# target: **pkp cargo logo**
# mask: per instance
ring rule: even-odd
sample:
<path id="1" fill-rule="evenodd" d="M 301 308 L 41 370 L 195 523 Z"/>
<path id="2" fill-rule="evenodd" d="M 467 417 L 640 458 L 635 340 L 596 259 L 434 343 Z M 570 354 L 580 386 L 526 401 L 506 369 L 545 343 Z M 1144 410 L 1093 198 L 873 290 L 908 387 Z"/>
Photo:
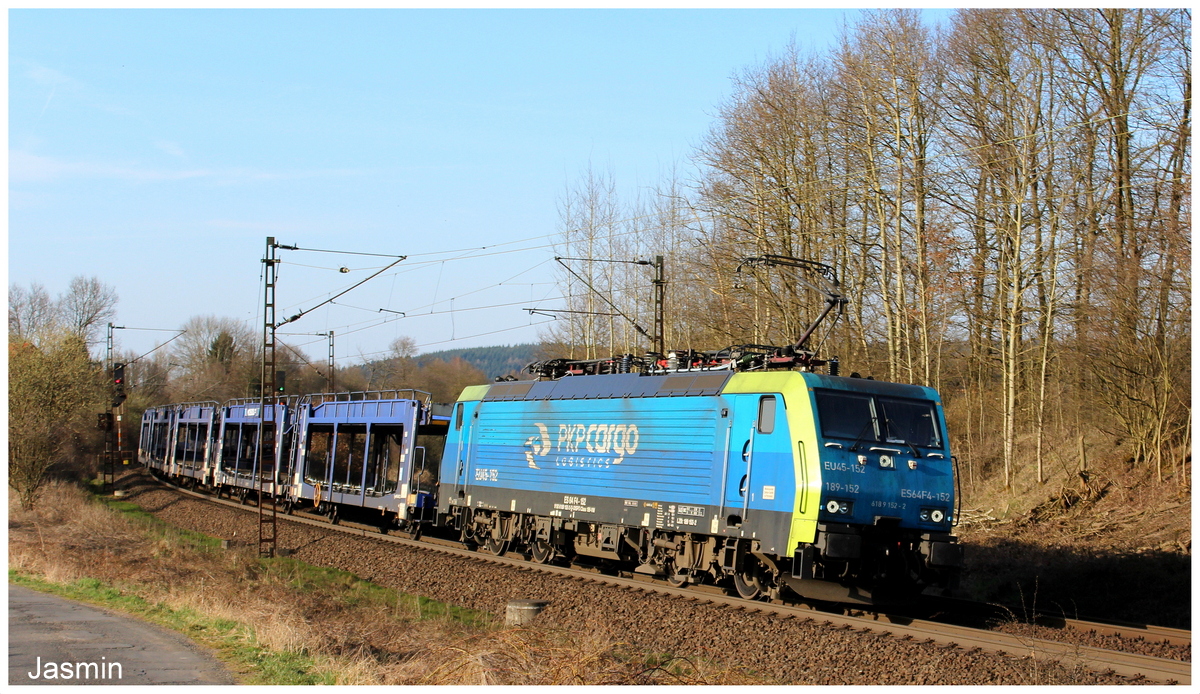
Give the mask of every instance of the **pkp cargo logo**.
<path id="1" fill-rule="evenodd" d="M 534 423 L 538 430 L 538 434 L 529 438 L 525 443 L 525 455 L 529 467 L 536 469 L 540 469 L 535 460 L 534 455 L 543 457 L 549 453 L 551 446 L 551 442 L 549 432 L 546 426 L 542 423 Z"/>
<path id="2" fill-rule="evenodd" d="M 640 440 L 640 433 L 636 424 L 560 424 L 554 441 L 547 426 L 541 422 L 533 424 L 539 429 L 537 434 L 528 438 L 524 444 L 526 460 L 530 468 L 541 469 L 539 464 L 554 448 L 556 453 L 553 464 L 560 467 L 605 467 L 621 463 L 626 456 L 636 453 Z"/>

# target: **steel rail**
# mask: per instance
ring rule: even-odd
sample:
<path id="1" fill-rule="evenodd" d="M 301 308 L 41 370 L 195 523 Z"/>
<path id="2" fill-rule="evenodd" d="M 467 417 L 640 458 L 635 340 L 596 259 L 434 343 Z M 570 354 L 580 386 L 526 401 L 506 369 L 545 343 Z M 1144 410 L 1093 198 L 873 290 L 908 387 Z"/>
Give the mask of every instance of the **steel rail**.
<path id="1" fill-rule="evenodd" d="M 799 618 L 841 628 L 911 639 L 966 649 L 978 649 L 1086 669 L 1166 683 L 1191 685 L 1191 663 L 1162 658 L 1003 633 L 900 616 L 878 614 L 868 617 L 849 616 L 821 611 L 809 607 L 750 600 L 729 596 L 710 586 L 675 588 L 644 578 L 623 578 L 581 569 L 534 563 L 512 557 L 491 555 L 463 548 L 457 543 L 431 538 L 418 540 L 380 533 L 379 528 L 345 521 L 336 525 L 309 517 L 290 515 L 279 519 L 284 522 L 292 522 L 388 542 L 416 549 L 458 556 L 470 560 L 651 594 L 665 595 L 751 613 L 773 614 L 786 619 Z M 249 512 L 254 509 L 237 502 L 219 499 L 158 480 L 166 486 L 199 499 Z M 1157 633 L 1183 632 L 1190 641 L 1190 632 L 1155 627 Z M 1117 630 L 1122 627 L 1081 622 L 1089 627 L 1100 626 Z"/>
<path id="2" fill-rule="evenodd" d="M 1139 639 L 1151 643 L 1165 643 L 1176 646 L 1190 646 L 1191 641 L 1190 630 L 1116 620 L 1098 620 L 1094 618 L 1075 617 L 1038 611 L 1025 620 L 1040 626 L 1053 629 L 1070 629 L 1082 632 L 1090 632 L 1133 640 Z M 1024 607 L 994 603 L 982 603 L 963 599 L 941 597 L 931 599 L 924 609 L 958 616 L 973 615 L 976 620 L 988 622 L 1028 612 Z"/>

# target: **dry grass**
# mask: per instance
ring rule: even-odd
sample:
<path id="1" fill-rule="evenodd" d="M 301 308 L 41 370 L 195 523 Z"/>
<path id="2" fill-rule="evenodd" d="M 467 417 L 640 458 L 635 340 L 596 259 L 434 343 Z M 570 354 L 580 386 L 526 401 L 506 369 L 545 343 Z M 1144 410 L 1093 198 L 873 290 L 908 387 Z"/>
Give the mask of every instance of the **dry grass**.
<path id="1" fill-rule="evenodd" d="M 260 560 L 248 549 L 222 550 L 205 538 L 114 510 L 69 484 L 51 483 L 36 509 L 27 512 L 10 503 L 9 568 L 60 585 L 91 578 L 154 605 L 200 615 L 212 622 L 226 625 L 222 640 L 277 654 L 303 655 L 304 679 L 275 679 L 260 665 L 237 660 L 235 649 L 212 643 L 246 680 L 260 683 L 393 684 L 411 685 L 693 684 L 762 683 L 742 673 L 678 659 L 662 663 L 644 654 L 632 654 L 600 624 L 584 632 L 539 628 L 503 629 L 489 616 L 456 611 L 368 584 L 348 574 L 311 567 L 289 559 Z M 288 665 L 295 678 L 295 658 Z"/>

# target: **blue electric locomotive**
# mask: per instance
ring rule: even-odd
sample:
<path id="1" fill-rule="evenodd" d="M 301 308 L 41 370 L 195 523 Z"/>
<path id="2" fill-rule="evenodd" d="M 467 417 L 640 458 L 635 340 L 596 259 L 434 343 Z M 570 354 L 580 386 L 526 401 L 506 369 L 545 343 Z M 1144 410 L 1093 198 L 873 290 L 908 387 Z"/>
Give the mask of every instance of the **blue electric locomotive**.
<path id="1" fill-rule="evenodd" d="M 673 582 L 728 581 L 742 597 L 779 596 L 784 588 L 815 599 L 875 601 L 928 588 L 953 586 L 963 558 L 952 532 L 955 494 L 953 468 L 938 393 L 922 387 L 796 371 L 737 373 L 730 369 L 689 372 L 571 376 L 549 381 L 500 383 L 466 389 L 454 407 L 440 477 L 439 510 L 468 540 L 496 554 L 517 545 L 538 561 L 581 555 L 627 565 Z"/>

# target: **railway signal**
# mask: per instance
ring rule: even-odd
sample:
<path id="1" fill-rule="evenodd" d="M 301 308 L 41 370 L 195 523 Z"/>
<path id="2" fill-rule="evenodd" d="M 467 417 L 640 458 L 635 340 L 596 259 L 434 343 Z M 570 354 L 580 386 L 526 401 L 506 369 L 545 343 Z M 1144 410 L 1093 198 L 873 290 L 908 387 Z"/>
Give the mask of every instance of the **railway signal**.
<path id="1" fill-rule="evenodd" d="M 125 400 L 127 396 L 125 389 L 125 363 L 113 363 L 112 379 L 114 388 L 113 407 L 119 407 Z"/>

